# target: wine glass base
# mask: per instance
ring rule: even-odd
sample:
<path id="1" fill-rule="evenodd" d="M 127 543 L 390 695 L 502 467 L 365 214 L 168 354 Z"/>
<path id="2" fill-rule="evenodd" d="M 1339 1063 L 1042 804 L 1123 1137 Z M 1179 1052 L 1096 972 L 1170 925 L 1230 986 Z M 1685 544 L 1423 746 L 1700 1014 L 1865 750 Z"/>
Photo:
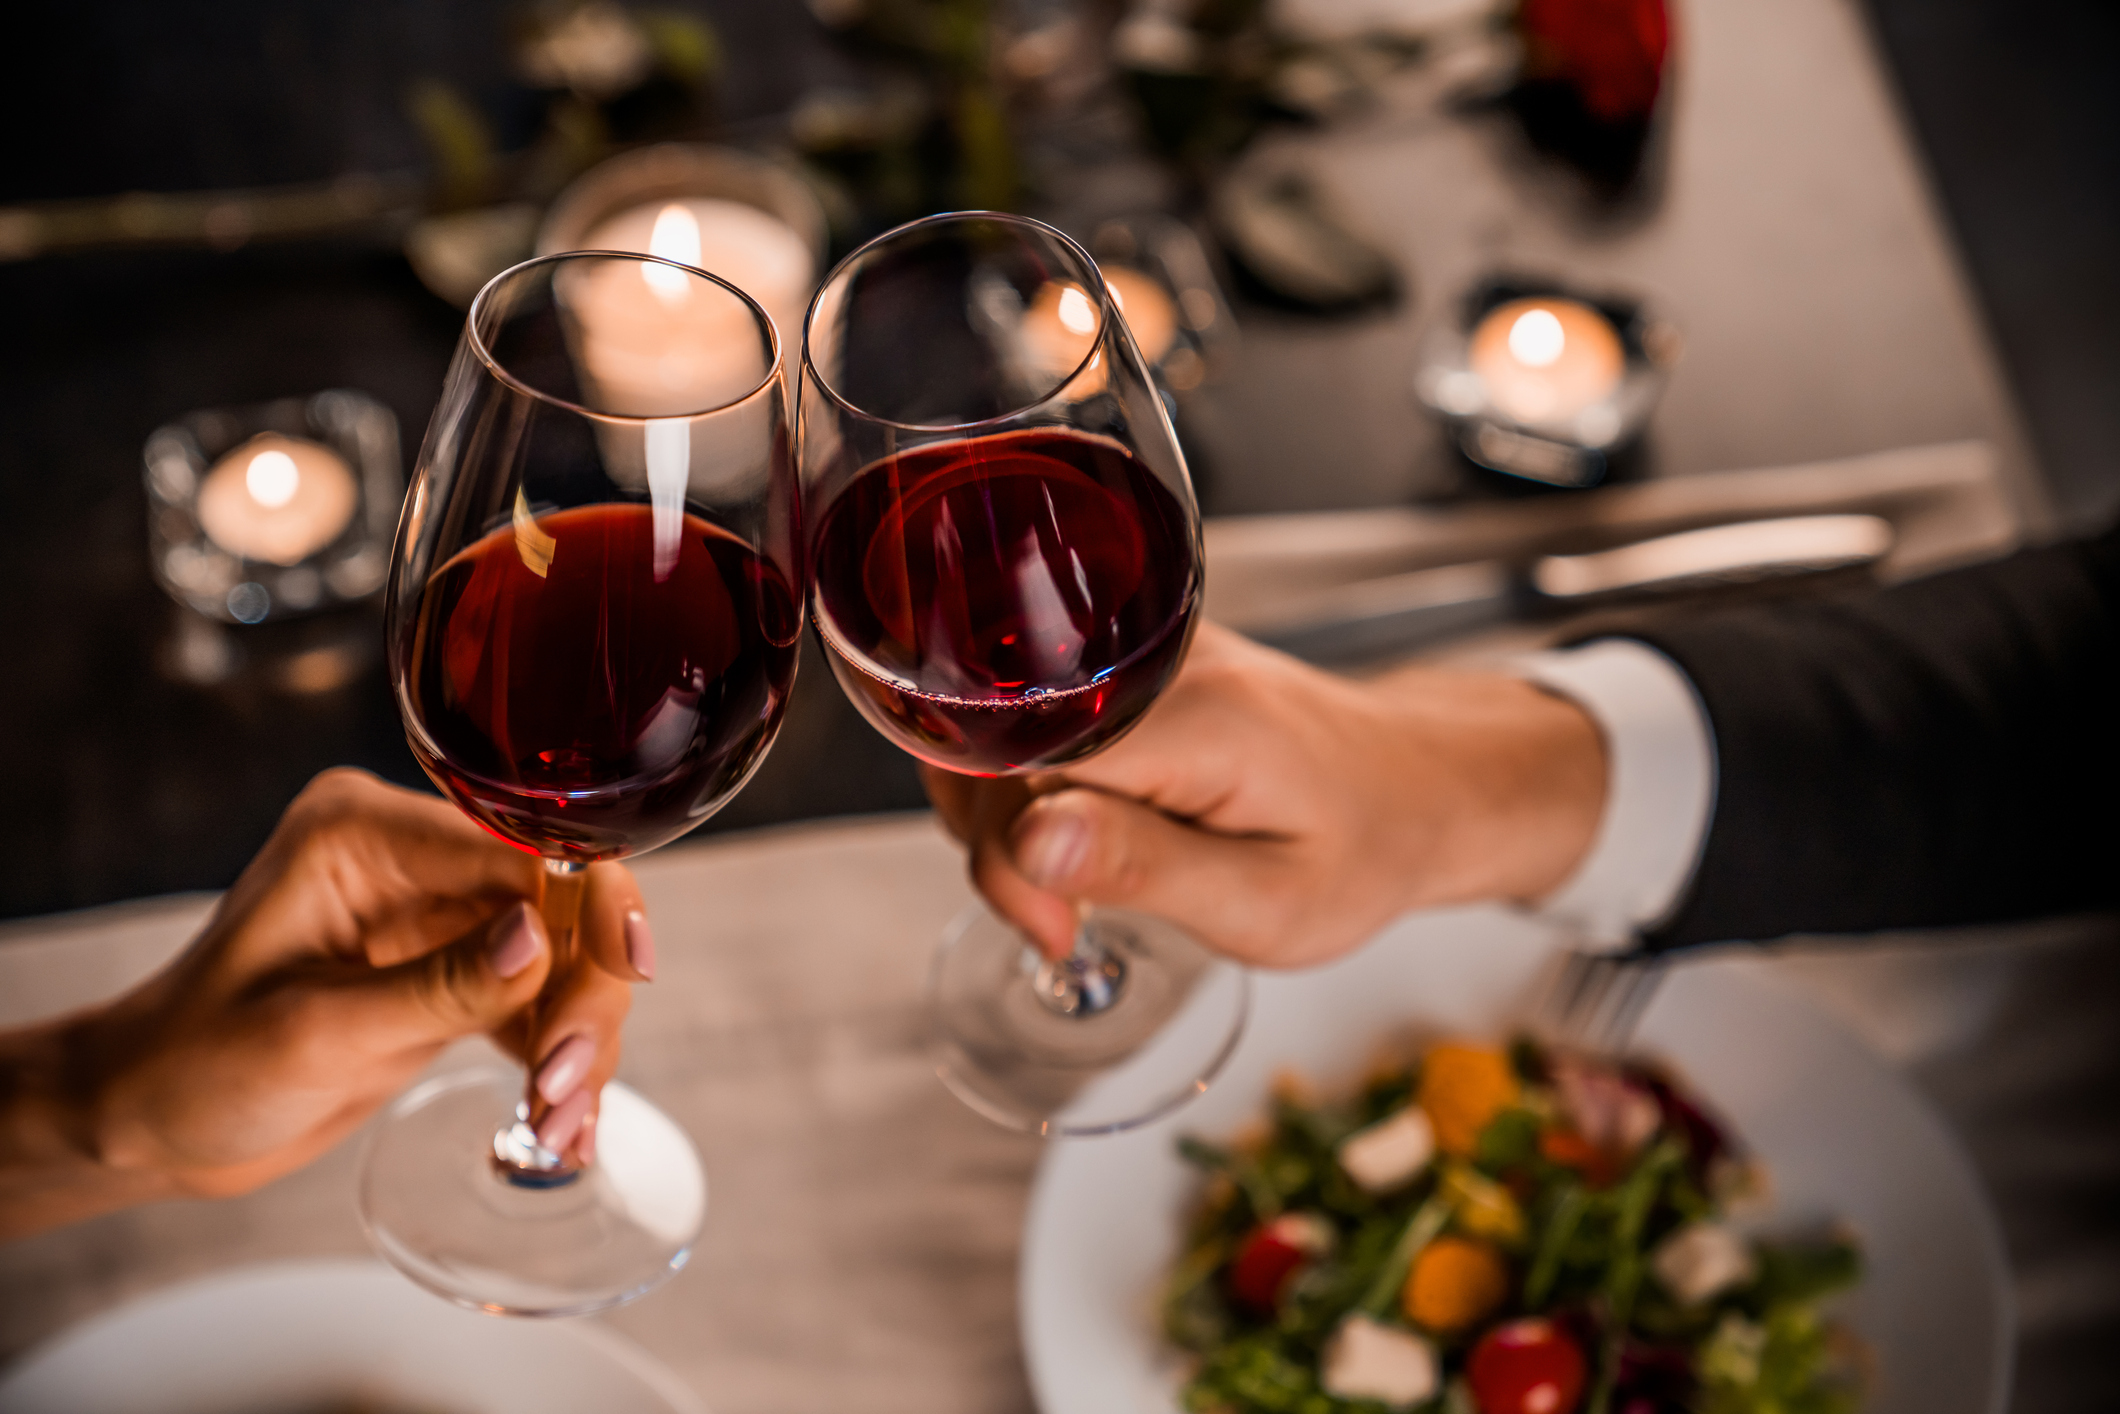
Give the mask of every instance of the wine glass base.
<path id="1" fill-rule="evenodd" d="M 929 997 L 936 1027 L 937 1074 L 951 1091 L 977 1112 L 1006 1127 L 1046 1136 L 1089 1136 L 1120 1132 L 1161 1118 L 1205 1090 L 1233 1052 L 1248 1013 L 1251 990 L 1247 970 L 1207 953 L 1189 934 L 1166 920 L 1126 910 L 1097 910 L 1083 927 L 1120 960 L 1123 981 L 1109 1005 L 1069 1010 L 1054 1007 L 1038 991 L 1042 957 L 1019 932 L 976 903 L 952 924 L 934 964 Z"/>
<path id="2" fill-rule="evenodd" d="M 631 1088 L 613 1081 L 603 1091 L 594 1163 L 557 1186 L 529 1186 L 512 1181 L 493 1157 L 494 1132 L 512 1119 L 523 1082 L 519 1072 L 482 1069 L 440 1076 L 409 1091 L 385 1113 L 368 1142 L 360 1170 L 359 1207 L 364 1225 L 379 1254 L 415 1282 L 460 1305 L 497 1314 L 558 1316 L 582 1314 L 628 1302 L 661 1284 L 685 1264 L 700 1230 L 707 1198 L 704 1172 L 695 1148 L 682 1130 Z"/>

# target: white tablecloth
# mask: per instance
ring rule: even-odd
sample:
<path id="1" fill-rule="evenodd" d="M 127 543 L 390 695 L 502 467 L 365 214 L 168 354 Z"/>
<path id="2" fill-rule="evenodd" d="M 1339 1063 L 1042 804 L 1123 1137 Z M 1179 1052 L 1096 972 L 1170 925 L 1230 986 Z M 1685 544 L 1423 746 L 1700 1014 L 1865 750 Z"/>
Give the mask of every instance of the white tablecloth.
<path id="1" fill-rule="evenodd" d="M 835 1409 L 919 1414 L 1030 1409 L 1016 1332 L 1015 1265 L 1023 1207 L 1040 1144 L 984 1122 L 947 1095 L 930 1072 L 920 989 L 937 935 L 969 898 L 959 854 L 928 816 L 820 824 L 673 848 L 636 864 L 658 932 L 660 979 L 638 990 L 622 1074 L 685 1125 L 705 1153 L 711 1190 L 706 1232 L 692 1264 L 660 1292 L 602 1319 L 654 1351 L 724 1414 Z M 1938 1096 L 1995 1191 L 2018 1271 L 2020 1319 L 2030 1344 L 2113 1319 L 2120 1292 L 2111 1210 L 2079 1203 L 2111 1174 L 2111 999 L 2120 956 L 2109 934 L 2080 926 L 1785 950 L 1775 958 L 1726 955 L 1688 965 L 1768 967 L 1803 986 Z M 208 1271 L 279 1257 L 366 1252 L 351 1201 L 354 1140 L 302 1172 L 241 1200 L 153 1205 L 0 1247 L 0 1360 L 125 1297 Z M 196 895 L 0 927 L 0 1027 L 107 996 L 152 971 L 190 936 L 212 901 Z M 2033 1384 L 2018 1411 L 2071 1407 Z M 474 1060 L 475 1042 L 440 1063 Z"/>

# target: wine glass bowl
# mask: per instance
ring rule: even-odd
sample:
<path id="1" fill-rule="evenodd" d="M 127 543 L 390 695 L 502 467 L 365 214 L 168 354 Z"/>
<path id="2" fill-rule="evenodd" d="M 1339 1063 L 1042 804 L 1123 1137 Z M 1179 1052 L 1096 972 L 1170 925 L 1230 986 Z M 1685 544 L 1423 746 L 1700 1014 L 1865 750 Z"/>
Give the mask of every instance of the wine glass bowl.
<path id="1" fill-rule="evenodd" d="M 536 259 L 498 278 L 476 301 L 401 526 L 387 613 L 391 671 L 411 748 L 438 787 L 503 839 L 551 858 L 583 863 L 646 851 L 690 829 L 725 802 L 765 755 L 793 680 L 800 622 L 799 570 L 776 341 L 749 298 L 704 274 L 654 258 L 595 254 Z"/>
<path id="2" fill-rule="evenodd" d="M 778 729 L 796 670 L 803 585 L 798 503 L 778 340 L 768 314 L 741 290 L 702 271 L 651 256 L 580 251 L 531 260 L 495 278 L 474 301 L 416 470 L 393 557 L 386 622 L 390 672 L 411 750 L 434 783 L 475 822 L 546 863 L 542 912 L 552 953 L 547 992 L 585 965 L 575 935 L 588 864 L 651 850 L 694 827 L 731 798 L 762 760 Z M 360 1190 L 363 1218 L 380 1252 L 414 1279 L 464 1304 L 505 1312 L 576 1313 L 632 1299 L 684 1264 L 705 1206 L 704 1176 L 683 1131 L 622 1086 L 607 1088 L 593 1164 L 581 1164 L 541 1127 L 551 1108 L 536 1094 L 471 1083 L 422 1086 L 391 1109 L 367 1147 Z"/>
<path id="3" fill-rule="evenodd" d="M 859 248 L 826 277 L 806 320 L 800 384 L 800 457 L 811 566 L 810 612 L 838 681 L 864 716 L 897 745 L 934 766 L 970 775 L 1001 776 L 1056 769 L 1110 745 L 1138 721 L 1179 668 L 1203 589 L 1199 510 L 1166 409 L 1094 260 L 1063 233 L 1026 217 L 968 211 L 914 221 Z M 1226 1058 L 1248 995 L 1243 978 L 1168 923 L 1090 916 L 1068 958 L 1046 961 L 1014 930 L 975 910 L 945 940 L 931 987 L 942 1079 L 978 1111 L 1010 1126 L 1041 1133 L 1105 1133 L 1147 1120 L 1197 1091 Z M 1135 1070 L 1140 1085 L 1110 1083 L 1114 1070 Z M 1181 1011 L 1203 1019 L 1166 1029 Z"/>
<path id="4" fill-rule="evenodd" d="M 1197 506 L 1164 409 L 1092 260 L 1059 232 L 1018 218 L 973 212 L 914 223 L 854 253 L 825 282 L 807 323 L 804 357 L 804 482 L 813 531 L 814 617 L 839 681 L 870 721 L 907 751 L 946 769 L 993 776 L 1050 768 L 1105 746 L 1139 717 L 1175 670 L 1191 630 L 1202 581 Z"/>

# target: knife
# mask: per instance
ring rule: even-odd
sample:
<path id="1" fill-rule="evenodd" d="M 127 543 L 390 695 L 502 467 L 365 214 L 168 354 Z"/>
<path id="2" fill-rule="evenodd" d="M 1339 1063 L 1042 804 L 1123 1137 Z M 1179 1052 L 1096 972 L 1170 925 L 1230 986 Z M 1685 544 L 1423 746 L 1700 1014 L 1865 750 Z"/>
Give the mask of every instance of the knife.
<path id="1" fill-rule="evenodd" d="M 1344 664 L 1405 653 L 1501 623 L 1547 619 L 1612 603 L 1671 598 L 1729 587 L 1850 571 L 1874 566 L 1890 552 L 1895 538 L 1891 522 L 1874 515 L 1835 514 L 1748 521 L 1671 534 L 1586 554 L 1541 556 L 1522 566 L 1496 560 L 1434 568 L 1356 582 L 1291 598 L 1270 617 L 1241 625 L 1251 637 L 1315 664 Z"/>

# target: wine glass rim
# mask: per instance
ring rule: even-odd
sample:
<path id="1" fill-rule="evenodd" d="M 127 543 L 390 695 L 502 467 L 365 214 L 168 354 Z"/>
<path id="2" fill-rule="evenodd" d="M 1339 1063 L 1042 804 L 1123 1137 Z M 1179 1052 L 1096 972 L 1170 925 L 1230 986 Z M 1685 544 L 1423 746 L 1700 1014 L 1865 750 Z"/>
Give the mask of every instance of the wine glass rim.
<path id="1" fill-rule="evenodd" d="M 699 267 L 642 252 L 596 249 L 581 249 L 536 256 L 516 264 L 495 275 L 480 290 L 467 311 L 466 338 L 478 357 L 496 379 L 515 391 L 549 405 L 605 423 L 635 425 L 702 417 L 735 409 L 773 387 L 781 377 L 784 353 L 780 332 L 769 314 L 755 298 L 732 282 Z M 761 379 L 742 393 L 719 404 L 694 410 L 650 416 L 604 412 L 530 386 L 507 369 L 488 347 L 480 331 L 479 316 L 489 297 L 502 283 L 538 266 L 591 257 L 667 266 L 718 285 L 742 301 L 765 334 L 771 358 Z"/>
<path id="2" fill-rule="evenodd" d="M 984 209 L 974 209 L 937 213 L 900 224 L 868 240 L 837 262 L 820 283 L 805 312 L 799 356 L 802 369 L 831 401 L 847 412 L 877 426 L 913 433 L 954 433 L 973 432 L 1013 422 L 1054 401 L 1101 356 L 1113 313 L 1110 289 L 1096 260 L 1078 241 L 1048 223 L 1020 214 Z M 843 396 L 817 368 L 811 356 L 810 330 L 822 297 L 841 273 L 875 248 L 921 228 L 976 220 L 1030 228 L 1055 239 L 1079 260 L 1096 283 L 1100 324 L 1081 360 L 1045 392 L 1018 407 L 996 415 L 962 422 L 910 423 L 884 417 L 858 405 Z"/>

